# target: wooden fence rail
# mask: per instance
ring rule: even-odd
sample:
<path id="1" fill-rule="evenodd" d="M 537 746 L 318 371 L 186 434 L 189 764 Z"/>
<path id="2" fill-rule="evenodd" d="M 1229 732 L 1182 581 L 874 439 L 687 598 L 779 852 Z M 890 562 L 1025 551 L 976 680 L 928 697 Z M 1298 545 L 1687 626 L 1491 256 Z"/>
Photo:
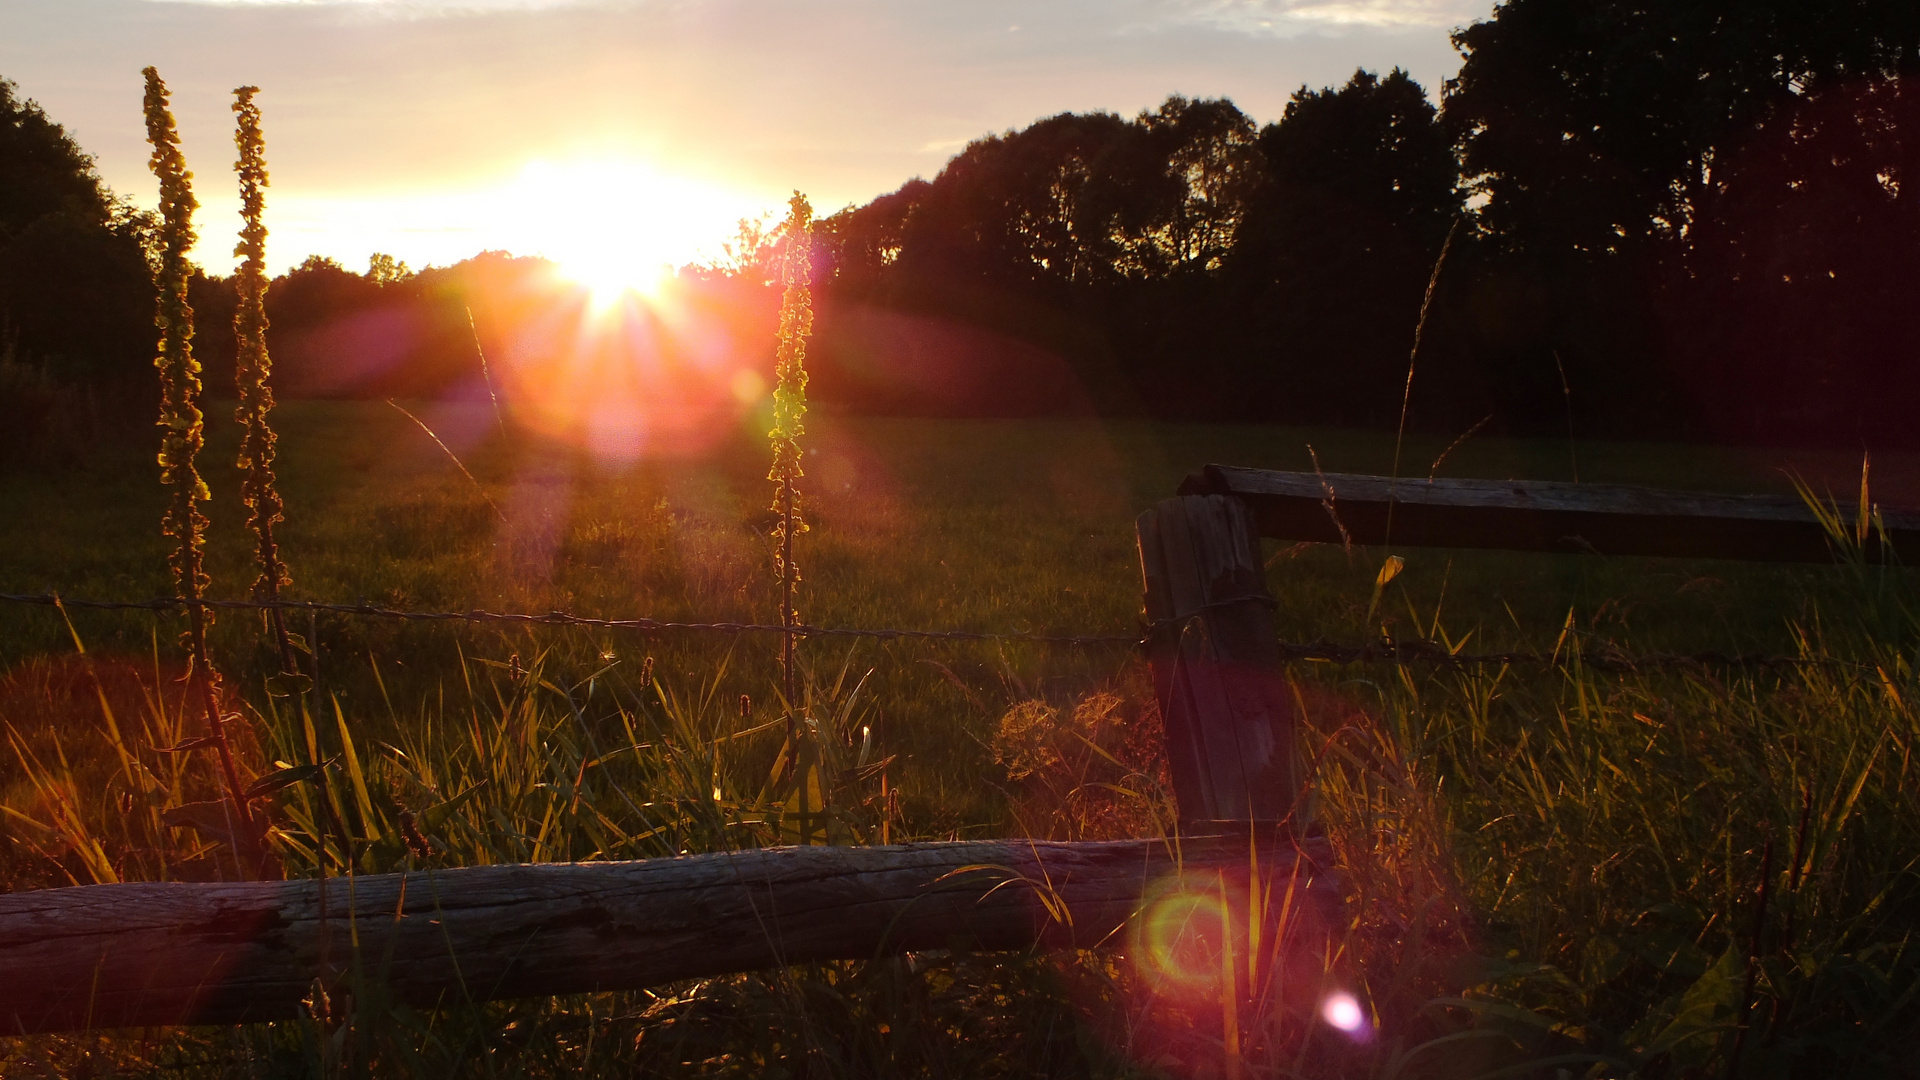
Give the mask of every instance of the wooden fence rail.
<path id="1" fill-rule="evenodd" d="M 1186 479 L 1180 494 L 1233 496 L 1248 505 L 1260 534 L 1280 539 L 1359 544 L 1598 553 L 1605 555 L 1700 557 L 1796 562 L 1829 562 L 1834 554 L 1825 529 L 1800 498 L 1667 491 L 1635 486 L 1468 479 L 1398 479 L 1354 474 L 1278 472 L 1215 464 Z M 1890 509 L 1881 514 L 1892 550 L 1871 530 L 1863 554 L 1876 562 L 1892 555 L 1906 562 L 1920 562 L 1920 512 Z M 1850 524 L 1857 508 L 1843 505 L 1838 512 Z"/>
<path id="2" fill-rule="evenodd" d="M 321 881 L 113 884 L 0 894 L 0 1030 L 15 1034 L 158 1024 L 226 1024 L 295 1018 L 319 979 L 337 995 L 349 986 L 354 957 L 392 1001 L 455 1007 L 489 999 L 639 988 L 680 980 L 831 959 L 858 959 L 935 948 L 1096 947 L 1120 933 L 1148 896 L 1186 880 L 1215 891 L 1221 874 L 1245 876 L 1256 854 L 1261 874 L 1294 875 L 1314 895 L 1329 887 L 1315 864 L 1284 842 L 1255 844 L 1244 834 L 1176 840 L 1068 843 L 993 841 L 858 848 L 785 848 L 625 862 L 477 867 L 329 879 Z"/>

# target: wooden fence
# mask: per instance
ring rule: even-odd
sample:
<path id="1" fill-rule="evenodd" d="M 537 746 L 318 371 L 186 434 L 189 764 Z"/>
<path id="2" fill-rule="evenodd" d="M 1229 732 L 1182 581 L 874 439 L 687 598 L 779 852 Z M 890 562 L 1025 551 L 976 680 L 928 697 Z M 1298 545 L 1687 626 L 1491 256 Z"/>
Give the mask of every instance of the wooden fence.
<path id="1" fill-rule="evenodd" d="M 1189 877 L 1215 881 L 1255 866 L 1326 897 L 1337 888 L 1325 842 L 1295 827 L 1304 784 L 1259 537 L 1327 542 L 1791 560 L 1832 558 L 1828 529 L 1808 506 L 1793 500 L 1605 486 L 1286 473 L 1210 465 L 1137 520 L 1152 668 L 1180 822 L 1177 838 L 1072 844 L 1019 840 L 858 848 L 784 848 L 628 862 L 480 867 L 314 881 L 97 885 L 0 895 L 0 1029 L 21 1033 L 163 1023 L 230 1023 L 289 1018 L 310 1007 L 316 982 L 335 994 L 366 978 L 395 1000 L 448 1006 L 499 998 L 641 987 L 686 978 L 957 945 L 974 948 L 1092 947 L 1115 940 L 1149 895 Z M 1860 547 L 1868 559 L 1909 558 L 1920 551 L 1920 514 L 1884 513 Z"/>

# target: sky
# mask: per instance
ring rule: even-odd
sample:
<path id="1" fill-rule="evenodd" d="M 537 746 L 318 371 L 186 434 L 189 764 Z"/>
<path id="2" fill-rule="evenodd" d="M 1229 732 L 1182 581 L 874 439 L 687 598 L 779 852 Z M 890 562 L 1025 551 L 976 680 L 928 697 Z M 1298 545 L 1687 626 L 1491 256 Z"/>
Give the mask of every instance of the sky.
<path id="1" fill-rule="evenodd" d="M 239 200 L 234 192 L 231 89 L 259 85 L 272 185 L 268 193 L 269 263 L 276 272 L 318 253 L 360 270 L 376 250 L 421 266 L 448 264 L 485 249 L 545 255 L 578 267 L 613 261 L 658 266 L 716 259 L 740 219 L 772 215 L 798 189 L 824 214 L 933 174 L 970 141 L 1064 111 L 1138 113 L 1173 95 L 1231 98 L 1259 123 L 1277 119 L 1295 89 L 1340 84 L 1357 69 L 1405 68 L 1435 95 L 1460 64 L 1448 32 L 1490 12 L 1489 0 L 883 0 L 0 0 L 0 73 L 70 130 L 114 191 L 150 208 L 157 188 L 146 168 L 140 69 L 154 64 L 168 84 L 201 204 L 198 258 L 211 272 L 227 271 Z"/>

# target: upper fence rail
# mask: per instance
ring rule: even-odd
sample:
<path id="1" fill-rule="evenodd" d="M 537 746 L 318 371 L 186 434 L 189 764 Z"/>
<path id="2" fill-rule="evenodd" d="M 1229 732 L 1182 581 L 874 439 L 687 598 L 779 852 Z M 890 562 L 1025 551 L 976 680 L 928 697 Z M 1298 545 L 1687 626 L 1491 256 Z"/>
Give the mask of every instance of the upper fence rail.
<path id="1" fill-rule="evenodd" d="M 1229 495 L 1245 501 L 1262 536 L 1329 543 L 1598 553 L 1603 555 L 1709 558 L 1791 562 L 1828 562 L 1836 556 L 1828 529 L 1809 503 L 1796 497 L 1681 492 L 1622 485 L 1464 479 L 1400 479 L 1358 474 L 1284 472 L 1211 464 L 1182 483 L 1180 495 Z M 1920 511 L 1886 508 L 1861 542 L 1861 553 L 1870 561 L 1920 562 Z M 1838 519 L 1853 524 L 1858 507 L 1836 506 Z"/>

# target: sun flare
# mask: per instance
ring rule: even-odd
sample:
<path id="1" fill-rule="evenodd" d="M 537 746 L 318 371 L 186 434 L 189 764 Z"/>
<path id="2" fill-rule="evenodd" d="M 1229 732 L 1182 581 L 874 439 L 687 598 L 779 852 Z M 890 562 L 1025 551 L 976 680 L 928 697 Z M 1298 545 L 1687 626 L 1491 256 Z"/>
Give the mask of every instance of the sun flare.
<path id="1" fill-rule="evenodd" d="M 514 250 L 541 254 L 554 261 L 562 275 L 588 288 L 595 307 L 606 307 L 629 295 L 654 296 L 680 266 L 717 258 L 742 221 L 765 213 L 758 200 L 721 185 L 664 173 L 641 161 L 588 159 L 557 162 L 531 161 L 514 182 L 505 201 L 517 239 Z"/>
<path id="2" fill-rule="evenodd" d="M 553 255 L 560 276 L 587 289 L 591 306 L 596 310 L 606 309 L 631 296 L 655 298 L 676 268 L 670 263 L 664 262 L 651 265 L 634 262 L 617 252 L 589 251 L 579 254 Z"/>
<path id="3" fill-rule="evenodd" d="M 700 454 L 724 437 L 764 398 L 766 381 L 754 370 L 774 329 L 719 298 L 715 279 L 674 274 L 687 263 L 719 263 L 743 219 L 761 219 L 765 204 L 724 185 L 673 175 L 633 160 L 591 159 L 533 162 L 491 193 L 494 221 L 509 251 L 549 259 L 559 278 L 585 288 L 585 307 L 576 288 L 556 288 L 543 271 L 531 267 L 501 306 L 516 311 L 495 354 L 502 389 L 521 421 L 548 437 L 570 442 L 604 460 L 626 462 L 650 455 Z"/>

